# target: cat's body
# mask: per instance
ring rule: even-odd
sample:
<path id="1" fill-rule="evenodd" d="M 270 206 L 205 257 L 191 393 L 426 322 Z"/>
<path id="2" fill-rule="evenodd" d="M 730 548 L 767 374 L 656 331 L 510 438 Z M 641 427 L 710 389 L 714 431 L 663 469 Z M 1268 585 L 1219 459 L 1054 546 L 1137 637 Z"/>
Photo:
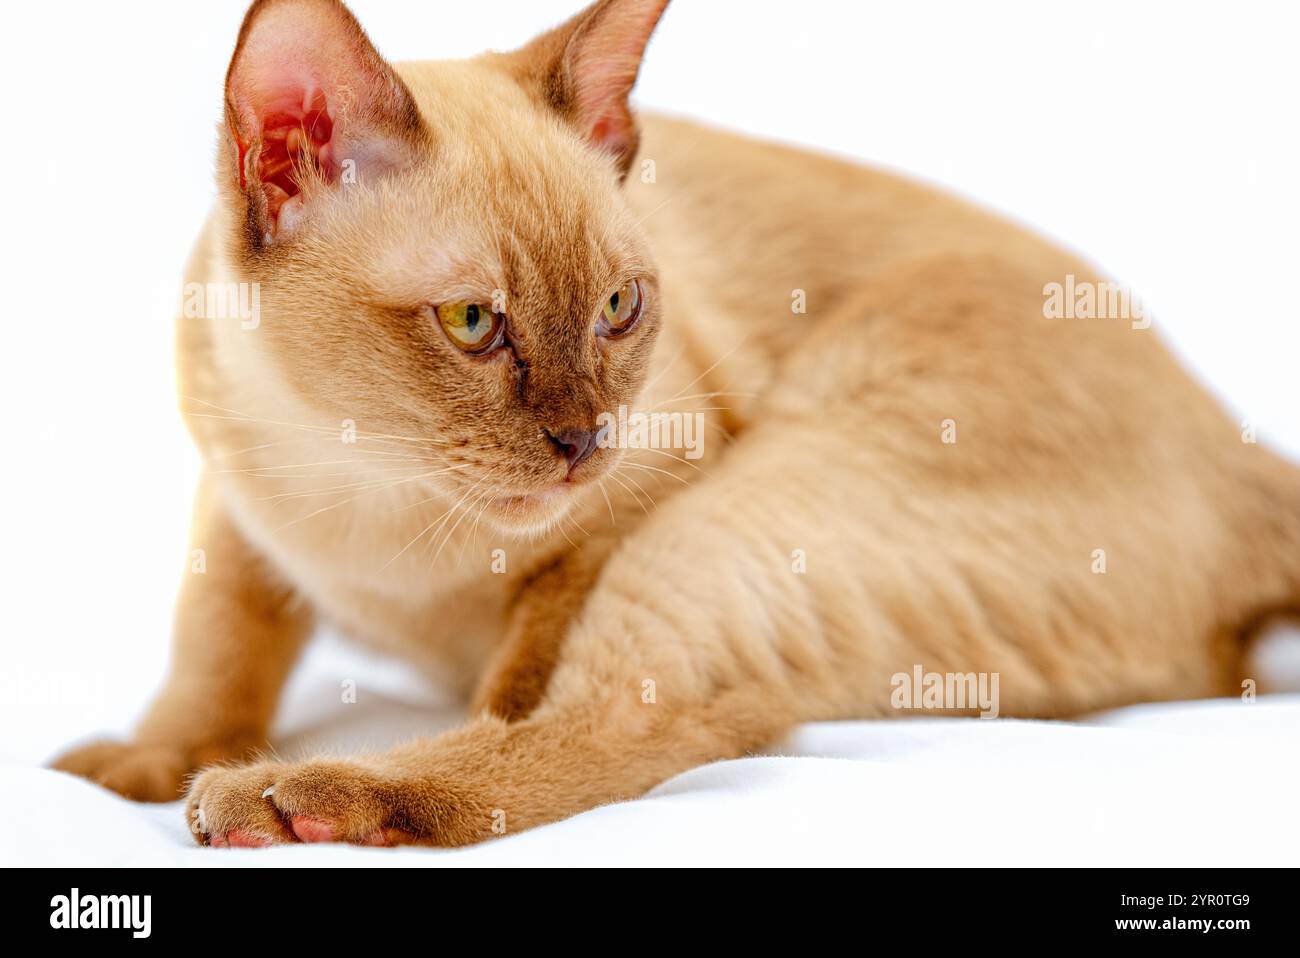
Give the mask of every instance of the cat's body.
<path id="1" fill-rule="evenodd" d="M 329 213 L 287 244 L 250 238 L 234 179 L 187 272 L 189 282 L 264 282 L 261 325 L 181 320 L 178 337 L 183 406 L 208 466 L 193 535 L 205 566 L 183 589 L 173 678 L 133 743 L 76 752 L 64 765 L 139 797 L 170 798 L 181 775 L 214 758 L 233 758 L 262 743 L 281 683 L 316 619 L 406 656 L 471 694 L 478 718 L 448 736 L 357 761 L 273 763 L 207 772 L 189 792 L 197 835 L 218 845 L 330 839 L 463 843 L 492 835 L 500 811 L 512 831 L 642 791 L 678 771 L 768 743 L 799 720 L 889 716 L 896 672 L 998 673 L 1002 715 L 1057 716 L 1142 700 L 1232 693 L 1240 687 L 1242 637 L 1266 615 L 1300 608 L 1300 476 L 1241 432 L 1171 360 L 1151 330 L 1123 319 L 1046 319 L 1047 284 L 1101 282 L 1092 267 L 1011 225 L 934 191 L 850 164 L 658 118 L 641 124 L 640 147 L 618 140 L 627 181 L 610 196 L 582 194 L 600 164 L 566 143 L 531 85 L 569 40 L 572 24 L 520 54 L 397 69 L 438 142 L 470 146 L 444 162 L 485 187 L 459 190 L 469 211 L 493 210 L 512 231 L 499 260 L 474 250 L 464 218 L 431 241 L 399 197 Z M 584 281 L 606 269 L 588 299 L 617 286 L 620 260 L 645 277 L 651 338 L 558 348 L 521 321 L 512 331 L 515 384 L 482 404 L 547 409 L 545 430 L 619 405 L 707 416 L 703 458 L 688 461 L 679 450 L 628 450 L 617 473 L 584 472 L 563 514 L 550 499 L 514 503 L 490 490 L 535 494 L 536 483 L 497 479 L 520 457 L 451 418 L 432 427 L 414 401 L 406 319 L 377 319 L 369 336 L 324 335 L 286 349 L 302 311 L 333 301 L 348 315 L 391 304 L 449 262 L 506 289 L 522 318 L 585 310 Z M 609 17 L 657 18 L 661 3 L 608 0 L 587 17 Z M 417 342 L 432 377 L 458 359 Z M 618 370 L 615 349 L 640 350 L 637 370 Z M 479 402 L 470 385 L 438 401 Z M 326 251 L 310 228 L 332 231 Z M 540 144 L 516 155 L 510 139 Z M 573 364 L 600 370 L 590 384 Z"/>

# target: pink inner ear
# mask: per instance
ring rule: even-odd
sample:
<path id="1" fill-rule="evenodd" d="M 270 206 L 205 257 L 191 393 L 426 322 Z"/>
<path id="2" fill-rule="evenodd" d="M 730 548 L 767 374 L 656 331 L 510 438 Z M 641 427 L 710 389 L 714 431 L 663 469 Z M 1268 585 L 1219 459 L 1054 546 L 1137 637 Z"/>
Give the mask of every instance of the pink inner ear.
<path id="1" fill-rule="evenodd" d="M 615 155 L 619 155 L 630 149 L 634 140 L 634 123 L 628 110 L 622 103 L 616 103 L 607 114 L 593 117 L 587 114 L 590 125 L 588 139 L 597 146 Z"/>
<path id="2" fill-rule="evenodd" d="M 409 96 L 344 6 L 336 0 L 280 0 L 254 4 L 244 25 L 227 80 L 228 117 L 238 153 L 241 188 L 265 194 L 270 232 L 290 228 L 304 212 L 310 182 L 339 183 L 343 164 L 349 159 L 375 175 L 396 164 L 389 132 L 409 126 L 412 107 Z"/>
<path id="3" fill-rule="evenodd" d="M 241 97 L 244 115 L 255 125 L 260 137 L 261 147 L 256 171 L 268 201 L 268 210 L 273 222 L 277 222 L 284 204 L 302 193 L 301 168 L 312 168 L 327 182 L 336 181 L 338 172 L 333 156 L 334 122 L 326 94 L 308 75 L 286 68 L 272 76 L 261 76 L 251 95 Z M 244 179 L 244 161 L 249 144 L 237 139 L 240 150 L 241 185 L 246 186 Z"/>
<path id="4" fill-rule="evenodd" d="M 600 7 L 581 29 L 570 52 L 570 68 L 579 114 L 592 143 L 618 156 L 630 152 L 636 141 L 635 125 L 628 104 L 628 98 L 635 83 L 646 46 L 668 0 L 619 0 Z"/>
<path id="5" fill-rule="evenodd" d="M 591 141 L 597 146 L 616 157 L 625 155 L 631 152 L 636 141 L 633 121 L 629 118 L 622 120 L 604 120 L 598 123 L 591 134 Z"/>
<path id="6" fill-rule="evenodd" d="M 580 113 L 588 127 L 588 138 L 592 143 L 616 154 L 627 148 L 634 138 L 633 122 L 626 100 L 635 81 L 638 48 L 633 47 L 629 50 L 609 49 L 590 44 L 588 49 L 584 50 L 575 66 L 573 77 Z"/>

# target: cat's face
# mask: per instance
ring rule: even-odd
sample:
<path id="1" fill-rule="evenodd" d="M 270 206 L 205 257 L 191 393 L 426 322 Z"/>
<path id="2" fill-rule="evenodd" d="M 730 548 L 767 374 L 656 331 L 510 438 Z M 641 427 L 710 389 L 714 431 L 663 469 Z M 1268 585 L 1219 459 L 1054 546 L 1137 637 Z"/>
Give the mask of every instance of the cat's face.
<path id="1" fill-rule="evenodd" d="M 644 383 L 660 319 L 657 277 L 645 237 L 623 198 L 621 180 L 636 150 L 636 133 L 626 103 L 641 52 L 667 0 L 606 0 L 517 53 L 462 62 L 391 67 L 378 56 L 342 4 L 329 0 L 261 0 L 248 14 L 227 82 L 227 128 L 220 174 L 241 268 L 260 288 L 262 319 L 257 334 L 281 388 L 329 422 L 351 420 L 366 433 L 423 440 L 412 444 L 431 464 L 428 482 L 451 497 L 470 496 L 499 527 L 536 528 L 564 514 L 575 494 L 607 471 L 617 451 L 595 447 L 598 414 L 632 404 Z"/>

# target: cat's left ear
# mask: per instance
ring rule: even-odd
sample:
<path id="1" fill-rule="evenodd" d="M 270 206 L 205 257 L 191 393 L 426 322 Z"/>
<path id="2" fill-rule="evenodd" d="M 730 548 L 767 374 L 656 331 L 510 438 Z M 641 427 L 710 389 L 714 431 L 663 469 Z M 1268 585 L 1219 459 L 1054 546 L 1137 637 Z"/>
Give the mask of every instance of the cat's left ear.
<path id="1" fill-rule="evenodd" d="M 612 155 L 624 177 L 635 158 L 640 136 L 628 102 L 648 43 L 670 0 L 599 0 L 565 24 L 541 36 L 508 58 L 519 80 L 538 92 L 546 104 L 577 128 L 589 142 Z"/>

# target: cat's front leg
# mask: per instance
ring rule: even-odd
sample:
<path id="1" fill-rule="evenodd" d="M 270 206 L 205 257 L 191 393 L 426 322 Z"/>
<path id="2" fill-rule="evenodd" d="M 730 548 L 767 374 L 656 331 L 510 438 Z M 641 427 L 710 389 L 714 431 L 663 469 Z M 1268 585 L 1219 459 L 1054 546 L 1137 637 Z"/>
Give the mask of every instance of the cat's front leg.
<path id="1" fill-rule="evenodd" d="M 52 767 L 90 779 L 129 798 L 144 801 L 173 801 L 182 797 L 184 781 L 194 770 L 214 762 L 241 759 L 263 745 L 283 684 L 311 628 L 312 614 L 275 576 L 229 520 L 213 487 L 201 488 L 196 504 L 190 573 L 182 585 L 176 611 L 171 669 L 165 684 L 132 737 L 124 742 L 102 741 L 78 747 L 56 759 Z"/>
<path id="2" fill-rule="evenodd" d="M 636 797 L 674 775 L 712 760 L 736 757 L 775 738 L 803 713 L 792 682 L 785 681 L 781 657 L 743 646 L 754 623 L 734 614 L 732 604 L 697 601 L 725 586 L 675 557 L 663 554 L 667 569 L 646 564 L 632 551 L 616 563 L 614 578 L 602 575 L 584 603 L 565 594 L 557 577 L 595 572 L 594 557 L 569 556 L 543 569 L 533 582 L 536 594 L 518 604 L 512 644 L 485 678 L 478 698 L 485 711 L 460 729 L 372 756 L 210 768 L 191 787 L 186 812 L 197 841 L 217 847 L 331 841 L 370 845 L 411 844 L 458 846 L 552 822 L 608 802 Z M 626 577 L 638 566 L 655 589 L 643 589 Z M 547 624 L 565 630 L 562 644 L 545 640 Z M 747 592 L 748 584 L 732 578 L 729 589 Z M 681 589 L 693 582 L 697 594 L 693 600 Z M 754 666 L 765 656 L 771 668 Z"/>
<path id="3" fill-rule="evenodd" d="M 264 762 L 240 768 L 215 767 L 198 776 L 191 789 L 185 813 L 198 842 L 218 847 L 255 847 L 296 842 L 346 842 L 364 845 L 416 844 L 458 847 L 559 820 L 606 803 L 636 797 L 675 774 L 716 759 L 738 756 L 771 738 L 781 728 L 780 711 L 750 699 L 742 704 L 727 695 L 712 705 L 658 710 L 633 686 L 624 700 L 568 710 L 545 709 L 519 723 L 486 716 L 437 739 L 414 742 L 375 756 L 342 760 L 324 759 L 292 763 Z"/>
<path id="4" fill-rule="evenodd" d="M 846 696 L 861 694 L 857 664 L 841 639 L 847 623 L 819 619 L 816 610 L 827 598 L 792 569 L 782 549 L 809 544 L 806 535 L 820 501 L 805 494 L 783 509 L 789 490 L 775 481 L 767 457 L 724 465 L 711 480 L 683 491 L 612 549 L 575 612 L 559 593 L 570 568 L 539 576 L 535 586 L 559 605 L 524 603 L 532 612 L 517 630 L 518 648 L 501 655 L 478 698 L 489 710 L 460 729 L 373 756 L 210 769 L 195 781 L 186 810 L 197 839 L 218 846 L 330 840 L 369 844 L 463 845 L 555 821 L 609 802 L 637 797 L 662 781 L 706 762 L 740 756 L 777 738 L 797 721 L 844 713 Z M 859 573 L 848 564 L 827 569 L 825 589 L 843 592 Z M 546 642 L 544 624 L 551 616 L 564 641 Z M 800 468 L 821 469 L 806 458 Z"/>

